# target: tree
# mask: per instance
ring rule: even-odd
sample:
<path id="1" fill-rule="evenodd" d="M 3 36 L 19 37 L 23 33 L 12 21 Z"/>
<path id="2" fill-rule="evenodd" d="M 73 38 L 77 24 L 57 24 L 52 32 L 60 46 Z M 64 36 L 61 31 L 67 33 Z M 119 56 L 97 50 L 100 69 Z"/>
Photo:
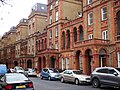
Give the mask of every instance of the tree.
<path id="1" fill-rule="evenodd" d="M 6 4 L 7 4 L 6 1 L 7 0 L 0 0 L 0 1 L 3 5 Z"/>
<path id="2" fill-rule="evenodd" d="M 0 0 L 0 1 L 3 5 L 8 4 L 8 2 L 7 4 L 8 0 Z"/>

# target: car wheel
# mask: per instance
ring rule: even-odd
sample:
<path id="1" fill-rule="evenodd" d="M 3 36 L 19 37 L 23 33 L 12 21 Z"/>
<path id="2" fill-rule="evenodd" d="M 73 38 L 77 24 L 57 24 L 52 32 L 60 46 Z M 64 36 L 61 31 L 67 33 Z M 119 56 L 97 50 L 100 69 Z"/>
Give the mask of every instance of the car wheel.
<path id="1" fill-rule="evenodd" d="M 79 84 L 79 80 L 77 79 L 75 79 L 75 84 L 78 85 Z"/>
<path id="2" fill-rule="evenodd" d="M 62 76 L 61 81 L 61 83 L 64 83 L 64 78 Z"/>
<path id="3" fill-rule="evenodd" d="M 41 79 L 44 79 L 42 78 L 44 77 L 40 76 Z"/>
<path id="4" fill-rule="evenodd" d="M 100 87 L 100 81 L 97 79 L 93 79 L 92 84 L 93 87 L 96 88 Z"/>
<path id="5" fill-rule="evenodd" d="M 49 75 L 48 80 L 51 81 L 51 77 Z"/>

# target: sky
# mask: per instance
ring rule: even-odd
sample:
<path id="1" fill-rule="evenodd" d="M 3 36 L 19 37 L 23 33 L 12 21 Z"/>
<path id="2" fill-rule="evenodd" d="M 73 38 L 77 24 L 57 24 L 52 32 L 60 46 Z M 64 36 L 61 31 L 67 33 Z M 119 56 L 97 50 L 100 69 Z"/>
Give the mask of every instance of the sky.
<path id="1" fill-rule="evenodd" d="M 0 5 L 0 36 L 3 36 L 4 33 L 9 31 L 12 26 L 16 26 L 22 18 L 28 18 L 29 14 L 30 16 L 32 5 L 33 7 L 36 3 L 40 3 L 47 4 L 47 0 L 6 0 L 7 4 L 4 4 L 4 6 L 1 2 Z"/>

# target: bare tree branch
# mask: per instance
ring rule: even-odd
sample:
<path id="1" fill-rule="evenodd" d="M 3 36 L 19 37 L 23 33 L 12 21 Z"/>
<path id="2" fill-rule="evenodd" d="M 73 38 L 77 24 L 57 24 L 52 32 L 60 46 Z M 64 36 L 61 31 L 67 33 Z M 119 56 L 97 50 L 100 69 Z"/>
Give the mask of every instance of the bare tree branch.
<path id="1" fill-rule="evenodd" d="M 0 1 L 3 5 L 6 4 L 8 4 L 4 1 L 6 0 L 0 0 Z"/>

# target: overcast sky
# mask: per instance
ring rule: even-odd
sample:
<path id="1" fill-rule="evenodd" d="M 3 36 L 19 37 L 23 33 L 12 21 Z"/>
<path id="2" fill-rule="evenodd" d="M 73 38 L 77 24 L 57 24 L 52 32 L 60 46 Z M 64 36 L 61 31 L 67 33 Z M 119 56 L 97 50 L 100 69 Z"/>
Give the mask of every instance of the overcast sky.
<path id="1" fill-rule="evenodd" d="M 47 4 L 47 0 L 9 0 L 11 1 L 6 0 L 8 1 L 7 3 L 9 4 L 2 5 L 0 2 L 0 36 L 3 36 L 4 33 L 8 31 L 9 31 L 12 26 L 16 26 L 22 18 L 28 18 L 29 15 L 31 11 L 32 6 L 36 4 L 36 3 L 40 3 Z"/>

